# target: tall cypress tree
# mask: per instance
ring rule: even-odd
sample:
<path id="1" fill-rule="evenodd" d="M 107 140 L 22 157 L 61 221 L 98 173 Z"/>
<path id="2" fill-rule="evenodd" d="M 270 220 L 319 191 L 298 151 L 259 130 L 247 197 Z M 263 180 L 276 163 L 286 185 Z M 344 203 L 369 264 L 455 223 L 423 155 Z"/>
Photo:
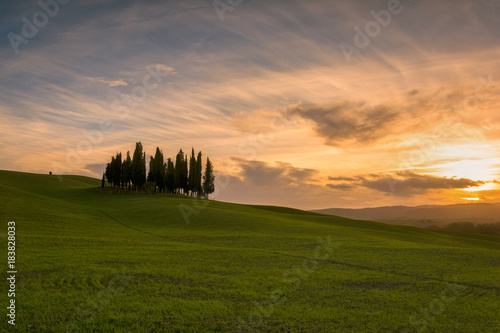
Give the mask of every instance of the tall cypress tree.
<path id="1" fill-rule="evenodd" d="M 182 187 L 182 174 L 183 164 L 184 154 L 181 148 L 179 152 L 176 156 L 175 169 L 175 187 L 176 193 L 178 193 Z"/>
<path id="2" fill-rule="evenodd" d="M 203 189 L 206 197 L 208 199 L 210 193 L 213 193 L 215 189 L 214 182 L 215 177 L 213 171 L 213 166 L 211 162 L 207 156 L 207 162 L 205 170 Z"/>
<path id="3" fill-rule="evenodd" d="M 110 163 L 107 163 L 105 171 L 105 175 L 108 182 L 108 184 L 110 184 L 112 183 L 113 175 L 113 170 L 112 166 L 114 163 L 114 156 L 112 156 L 111 161 Z"/>
<path id="4" fill-rule="evenodd" d="M 160 189 L 165 193 L 168 193 L 167 184 L 167 162 L 164 162 L 163 169 L 163 175 L 162 186 L 164 186 Z"/>
<path id="5" fill-rule="evenodd" d="M 157 146 L 153 165 L 154 163 L 153 177 L 155 182 L 158 187 L 160 192 L 161 192 L 164 186 L 164 182 L 165 166 L 163 152 Z"/>
<path id="6" fill-rule="evenodd" d="M 145 157 L 145 153 L 143 153 L 143 147 L 141 142 L 137 142 L 136 145 L 132 160 L 132 182 L 135 189 L 141 189 L 144 184 L 146 180 L 146 172 Z"/>
<path id="7" fill-rule="evenodd" d="M 122 166 L 122 177 L 123 181 L 122 183 L 125 188 L 130 188 L 130 184 L 132 176 L 132 163 L 129 150 L 128 152 L 127 150 L 127 156 L 125 160 L 123 161 Z"/>
<path id="8" fill-rule="evenodd" d="M 182 188 L 185 195 L 187 195 L 189 191 L 188 176 L 188 158 L 187 154 L 186 154 L 183 160 L 181 178 Z"/>
<path id="9" fill-rule="evenodd" d="M 195 184 L 197 195 L 198 197 L 202 195 L 203 194 L 202 181 L 202 153 L 201 150 L 198 154 L 196 163 L 195 176 Z"/>
<path id="10" fill-rule="evenodd" d="M 113 186 L 116 187 L 116 186 L 120 187 L 121 183 L 122 175 L 121 176 L 122 170 L 122 157 L 121 153 L 116 153 L 116 157 L 112 163 L 113 175 L 112 180 L 113 178 Z"/>
<path id="11" fill-rule="evenodd" d="M 154 182 L 155 180 L 155 164 L 154 157 L 152 156 L 150 156 L 149 166 L 149 170 L 147 178 L 148 183 L 149 182 Z"/>
<path id="12" fill-rule="evenodd" d="M 192 197 L 196 191 L 195 172 L 196 174 L 196 159 L 194 153 L 194 148 L 192 148 L 192 154 L 189 161 L 189 172 L 188 183 L 189 189 L 191 192 Z"/>
<path id="13" fill-rule="evenodd" d="M 112 156 L 110 164 L 110 177 L 108 180 L 113 187 L 115 187 L 115 180 L 116 164 L 116 160 L 115 156 Z"/>
<path id="14" fill-rule="evenodd" d="M 166 180 L 166 185 L 167 189 L 170 193 L 174 193 L 175 191 L 175 170 L 174 165 L 170 157 L 167 161 Z"/>
<path id="15" fill-rule="evenodd" d="M 143 186 L 145 184 L 147 179 L 146 176 L 147 169 L 146 166 L 146 152 L 143 152 L 143 154 L 140 165 L 140 174 L 139 172 L 140 178 L 138 179 L 142 182 Z"/>

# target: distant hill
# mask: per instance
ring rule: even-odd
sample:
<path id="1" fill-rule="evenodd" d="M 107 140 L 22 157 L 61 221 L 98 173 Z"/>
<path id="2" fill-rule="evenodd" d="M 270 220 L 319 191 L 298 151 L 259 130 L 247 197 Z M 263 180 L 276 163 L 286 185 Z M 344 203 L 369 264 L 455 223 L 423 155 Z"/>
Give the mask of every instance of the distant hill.
<path id="1" fill-rule="evenodd" d="M 491 223 L 500 221 L 500 204 L 496 203 L 470 203 L 466 204 L 444 205 L 426 205 L 413 207 L 405 206 L 395 206 L 355 209 L 334 208 L 317 210 L 313 210 L 313 212 L 344 217 L 361 220 L 368 220 L 382 222 L 391 224 L 408 225 L 420 227 L 426 227 L 434 225 L 440 226 L 448 223 L 464 221 L 482 223 Z"/>

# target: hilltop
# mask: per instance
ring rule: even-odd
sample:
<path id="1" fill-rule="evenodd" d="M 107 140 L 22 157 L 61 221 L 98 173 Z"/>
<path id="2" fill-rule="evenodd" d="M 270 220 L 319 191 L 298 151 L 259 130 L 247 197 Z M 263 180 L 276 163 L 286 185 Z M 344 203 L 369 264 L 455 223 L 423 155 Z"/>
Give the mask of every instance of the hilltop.
<path id="1" fill-rule="evenodd" d="M 500 324 L 498 316 L 498 268 L 500 264 L 500 237 L 442 232 L 325 215 L 282 207 L 244 205 L 171 196 L 116 194 L 100 188 L 101 180 L 78 176 L 56 176 L 0 171 L 0 220 L 16 222 L 17 258 L 16 328 L 21 331 L 47 332 L 58 331 L 149 332 L 218 332 L 251 331 L 276 332 L 417 331 L 424 328 L 433 331 L 493 332 Z M 8 290 L 6 280 L 1 285 L 2 290 Z"/>

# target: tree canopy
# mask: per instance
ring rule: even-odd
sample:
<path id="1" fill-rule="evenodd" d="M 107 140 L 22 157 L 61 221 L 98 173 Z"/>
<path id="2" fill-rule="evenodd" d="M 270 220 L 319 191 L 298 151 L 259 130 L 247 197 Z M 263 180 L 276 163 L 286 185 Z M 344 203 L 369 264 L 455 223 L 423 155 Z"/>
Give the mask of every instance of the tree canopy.
<path id="1" fill-rule="evenodd" d="M 103 188 L 106 180 L 109 186 L 118 187 L 129 190 L 141 191 L 154 189 L 154 192 L 178 194 L 200 197 L 205 196 L 207 199 L 209 194 L 214 192 L 214 174 L 212 162 L 207 158 L 204 176 L 202 165 L 202 153 L 201 151 L 196 154 L 193 147 L 189 157 L 181 148 L 175 157 L 175 160 L 169 157 L 165 160 L 164 152 L 157 146 L 154 156 L 150 156 L 149 163 L 149 169 L 146 168 L 146 155 L 141 142 L 137 142 L 132 159 L 128 150 L 126 158 L 122 159 L 122 153 L 118 152 L 116 155 L 111 157 L 111 161 L 107 163 L 105 171 L 103 175 Z"/>

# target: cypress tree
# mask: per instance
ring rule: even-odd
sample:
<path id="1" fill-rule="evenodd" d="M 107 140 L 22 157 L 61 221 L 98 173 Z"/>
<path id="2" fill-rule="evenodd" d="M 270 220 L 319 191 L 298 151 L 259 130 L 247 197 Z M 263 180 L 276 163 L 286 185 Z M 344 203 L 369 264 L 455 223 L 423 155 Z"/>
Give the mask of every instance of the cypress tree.
<path id="1" fill-rule="evenodd" d="M 155 164 L 154 157 L 152 156 L 150 156 L 149 166 L 149 170 L 147 178 L 148 183 L 149 182 L 154 182 L 155 180 Z"/>
<path id="2" fill-rule="evenodd" d="M 154 176 L 156 184 L 158 187 L 160 192 L 161 192 L 164 186 L 164 180 L 165 166 L 163 152 L 157 146 L 154 161 L 155 168 L 154 169 Z"/>
<path id="3" fill-rule="evenodd" d="M 195 173 L 195 184 L 197 195 L 198 197 L 202 195 L 203 191 L 202 186 L 202 153 L 201 150 L 198 154 L 197 159 Z"/>
<path id="4" fill-rule="evenodd" d="M 130 184 L 132 175 L 132 162 L 130 157 L 130 153 L 131 152 L 127 151 L 127 156 L 125 160 L 123 161 L 122 166 L 122 177 L 123 181 L 122 183 L 126 188 L 130 188 Z"/>
<path id="5" fill-rule="evenodd" d="M 116 157 L 112 163 L 113 175 L 112 179 L 113 181 L 113 186 L 116 187 L 116 186 L 120 187 L 121 184 L 120 184 L 122 176 L 121 174 L 122 168 L 122 157 L 121 153 L 117 153 Z"/>
<path id="6" fill-rule="evenodd" d="M 167 193 L 167 162 L 164 162 L 163 168 L 163 173 L 162 186 L 161 191 L 164 191 L 162 192 Z"/>
<path id="7" fill-rule="evenodd" d="M 184 154 L 181 148 L 180 150 L 176 157 L 175 168 L 175 189 L 176 193 L 180 192 L 180 190 L 182 187 L 182 174 L 183 164 Z"/>
<path id="8" fill-rule="evenodd" d="M 182 188 L 185 195 L 187 195 L 189 191 L 188 176 L 188 159 L 187 154 L 186 154 L 183 160 L 181 178 Z"/>
<path id="9" fill-rule="evenodd" d="M 146 180 L 146 172 L 145 157 L 145 153 L 143 153 L 143 148 L 141 142 L 137 142 L 136 145 L 132 160 L 132 175 L 131 179 L 135 189 L 141 189 L 144 184 Z"/>
<path id="10" fill-rule="evenodd" d="M 204 180 L 203 188 L 206 198 L 208 199 L 210 193 L 213 193 L 215 189 L 214 185 L 214 181 L 215 177 L 213 171 L 213 166 L 211 162 L 207 156 L 207 164 L 206 164 Z"/>
<path id="11" fill-rule="evenodd" d="M 189 174 L 188 181 L 189 189 L 191 192 L 192 197 L 196 191 L 195 172 L 196 174 L 196 159 L 194 153 L 194 148 L 192 148 L 192 154 L 190 158 L 189 165 Z"/>
<path id="12" fill-rule="evenodd" d="M 170 157 L 167 161 L 166 180 L 166 186 L 168 190 L 170 193 L 174 193 L 175 191 L 175 170 L 174 165 Z"/>
<path id="13" fill-rule="evenodd" d="M 115 181 L 115 171 L 116 159 L 113 155 L 110 164 L 110 178 L 108 180 L 113 187 L 115 186 L 114 179 Z"/>
<path id="14" fill-rule="evenodd" d="M 105 171 L 105 175 L 109 185 L 112 181 L 112 177 L 113 177 L 112 173 L 113 169 L 112 170 L 112 165 L 114 162 L 114 156 L 113 156 L 110 163 L 107 163 Z"/>
<path id="15" fill-rule="evenodd" d="M 146 153 L 144 152 L 141 160 L 140 167 L 139 180 L 142 184 L 141 186 L 145 184 L 146 182 L 146 174 L 147 170 L 146 165 Z"/>

